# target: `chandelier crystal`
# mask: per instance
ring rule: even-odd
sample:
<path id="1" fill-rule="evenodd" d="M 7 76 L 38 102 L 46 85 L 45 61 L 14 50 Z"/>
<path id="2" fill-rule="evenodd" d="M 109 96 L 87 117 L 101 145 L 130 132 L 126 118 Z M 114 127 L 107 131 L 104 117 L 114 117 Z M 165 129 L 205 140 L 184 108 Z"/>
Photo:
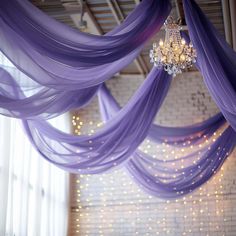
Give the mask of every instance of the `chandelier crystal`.
<path id="1" fill-rule="evenodd" d="M 187 44 L 184 38 L 182 38 L 180 34 L 181 26 L 174 21 L 172 17 L 169 17 L 164 24 L 166 33 L 164 43 L 162 39 L 159 42 L 159 46 L 155 43 L 153 44 L 153 48 L 150 52 L 150 60 L 154 65 L 159 68 L 164 67 L 165 71 L 174 76 L 181 73 L 183 69 L 190 68 L 196 61 L 197 56 L 196 51 L 193 47 L 192 43 Z"/>

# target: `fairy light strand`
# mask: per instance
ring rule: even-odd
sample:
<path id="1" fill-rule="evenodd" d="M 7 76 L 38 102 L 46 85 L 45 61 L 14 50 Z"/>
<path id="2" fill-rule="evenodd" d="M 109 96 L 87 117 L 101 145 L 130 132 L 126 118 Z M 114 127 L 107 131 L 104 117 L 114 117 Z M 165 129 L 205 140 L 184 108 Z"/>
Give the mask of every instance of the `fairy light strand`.
<path id="1" fill-rule="evenodd" d="M 126 223 L 133 229 L 133 235 L 170 235 L 176 233 L 175 228 L 171 222 L 174 218 L 178 219 L 181 214 L 183 217 L 180 222 L 184 225 L 178 235 L 191 235 L 197 230 L 193 228 L 186 228 L 185 225 L 190 225 L 190 221 L 198 225 L 198 229 L 200 233 L 206 232 L 206 235 L 211 235 L 210 229 L 217 231 L 222 228 L 228 219 L 225 214 L 222 202 L 224 195 L 224 188 L 222 184 L 224 177 L 224 167 L 206 184 L 193 193 L 179 199 L 166 201 L 154 197 L 143 192 L 127 175 L 125 171 L 121 170 L 116 170 L 112 173 L 95 176 L 91 175 L 80 175 L 76 176 L 76 181 L 77 189 L 73 189 L 76 193 L 76 217 L 75 222 L 76 228 L 74 233 L 78 235 L 92 235 L 95 230 L 99 236 L 120 232 Z M 157 159 L 159 151 L 165 160 L 182 158 L 181 156 L 193 151 L 192 145 L 188 148 L 184 146 L 178 149 L 172 147 L 164 142 L 160 145 L 153 144 L 150 140 L 147 140 L 138 148 Z M 77 135 L 96 133 L 96 129 L 102 126 L 102 123 L 93 121 L 83 122 L 79 116 L 72 116 L 72 124 Z M 205 138 L 205 144 L 213 143 L 215 139 L 221 133 L 215 133 L 212 140 Z M 206 214 L 209 220 L 207 221 L 202 220 Z M 183 160 L 181 168 L 186 166 Z M 144 212 L 149 214 L 143 215 Z"/>

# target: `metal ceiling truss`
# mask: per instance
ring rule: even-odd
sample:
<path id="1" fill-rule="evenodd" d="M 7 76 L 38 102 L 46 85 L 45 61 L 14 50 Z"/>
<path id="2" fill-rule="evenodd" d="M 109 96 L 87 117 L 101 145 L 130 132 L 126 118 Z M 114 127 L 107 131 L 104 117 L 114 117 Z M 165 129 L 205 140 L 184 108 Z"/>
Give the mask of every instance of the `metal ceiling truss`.
<path id="1" fill-rule="evenodd" d="M 142 0 L 84 0 L 84 9 L 96 30 L 99 35 L 103 35 L 113 29 L 117 25 L 121 24 L 129 13 L 133 10 L 135 6 L 139 4 Z M 196 0 L 199 5 L 207 16 L 216 27 L 221 34 L 225 35 L 228 42 L 236 48 L 236 0 Z M 75 27 L 75 23 L 72 19 L 74 14 L 79 14 L 81 11 L 81 0 L 30 0 L 39 8 L 58 20 L 71 26 Z M 151 67 L 149 64 L 149 58 L 148 53 L 151 47 L 151 41 L 160 39 L 163 35 L 163 27 L 161 32 L 154 37 L 145 47 L 141 54 L 135 61 L 135 67 L 132 63 L 132 69 L 128 69 L 125 73 L 140 74 L 144 76 L 150 71 Z M 173 8 L 171 14 L 176 18 L 182 18 L 183 28 L 186 29 L 182 0 L 171 0 Z"/>
<path id="2" fill-rule="evenodd" d="M 119 25 L 124 21 L 125 17 L 117 1 L 115 0 L 106 0 L 108 5 L 110 8 L 118 25 Z M 147 75 L 149 70 L 146 64 L 141 55 L 134 60 L 134 61 L 138 69 L 143 76 Z"/>

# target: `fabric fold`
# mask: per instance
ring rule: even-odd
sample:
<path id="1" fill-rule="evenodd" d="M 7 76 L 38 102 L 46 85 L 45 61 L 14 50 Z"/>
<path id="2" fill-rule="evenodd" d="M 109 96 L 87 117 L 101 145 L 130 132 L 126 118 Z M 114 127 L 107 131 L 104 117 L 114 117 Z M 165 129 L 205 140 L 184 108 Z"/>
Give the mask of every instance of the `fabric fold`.
<path id="1" fill-rule="evenodd" d="M 222 38 L 194 0 L 183 0 L 186 19 L 191 40 L 197 51 L 197 64 L 204 78 L 204 81 L 212 97 L 223 114 L 234 130 L 236 130 L 236 60 L 236 53 L 228 46 L 226 41 L 222 39 Z"/>
<path id="2" fill-rule="evenodd" d="M 48 160 L 66 170 L 76 173 L 99 173 L 116 167 L 126 162 L 146 137 L 149 129 L 167 93 L 172 78 L 163 70 L 159 71 L 154 68 L 147 78 L 125 106 L 116 115 L 113 119 L 108 122 L 94 134 L 86 136 L 87 135 L 78 136 L 66 134 L 51 126 L 49 123 L 42 120 L 24 120 L 23 122 L 28 136 L 33 144 L 40 153 L 43 156 Z M 50 145 L 48 141 L 50 139 Z"/>
<path id="3" fill-rule="evenodd" d="M 118 72 L 134 60 L 140 52 L 144 45 L 154 34 L 158 32 L 170 12 L 171 8 L 169 1 L 163 0 L 144 0 L 127 18 L 122 24 L 106 35 L 101 36 L 97 36 L 80 32 L 75 30 L 56 21 L 47 16 L 26 0 L 21 1 L 15 0 L 4 0 L 0 2 L 0 49 L 10 60 L 15 66 L 33 80 L 44 86 L 60 90 L 71 90 L 82 89 L 96 86 L 111 78 L 114 74 Z"/>

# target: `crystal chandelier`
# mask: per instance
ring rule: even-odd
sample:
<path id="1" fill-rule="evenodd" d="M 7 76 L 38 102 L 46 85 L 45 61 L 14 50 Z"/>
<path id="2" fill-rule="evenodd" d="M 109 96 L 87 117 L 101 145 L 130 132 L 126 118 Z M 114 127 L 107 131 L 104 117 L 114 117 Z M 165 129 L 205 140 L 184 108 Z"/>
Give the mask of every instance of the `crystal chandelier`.
<path id="1" fill-rule="evenodd" d="M 159 46 L 155 43 L 153 44 L 153 48 L 150 52 L 150 60 L 156 67 L 160 68 L 163 66 L 166 71 L 174 76 L 182 72 L 183 69 L 188 68 L 192 66 L 192 64 L 196 62 L 196 51 L 193 47 L 192 43 L 188 44 L 186 43 L 185 39 L 181 38 L 180 31 L 182 29 L 180 25 L 175 22 L 172 17 L 169 17 L 164 24 L 166 33 L 164 43 L 162 39 L 159 42 Z"/>

